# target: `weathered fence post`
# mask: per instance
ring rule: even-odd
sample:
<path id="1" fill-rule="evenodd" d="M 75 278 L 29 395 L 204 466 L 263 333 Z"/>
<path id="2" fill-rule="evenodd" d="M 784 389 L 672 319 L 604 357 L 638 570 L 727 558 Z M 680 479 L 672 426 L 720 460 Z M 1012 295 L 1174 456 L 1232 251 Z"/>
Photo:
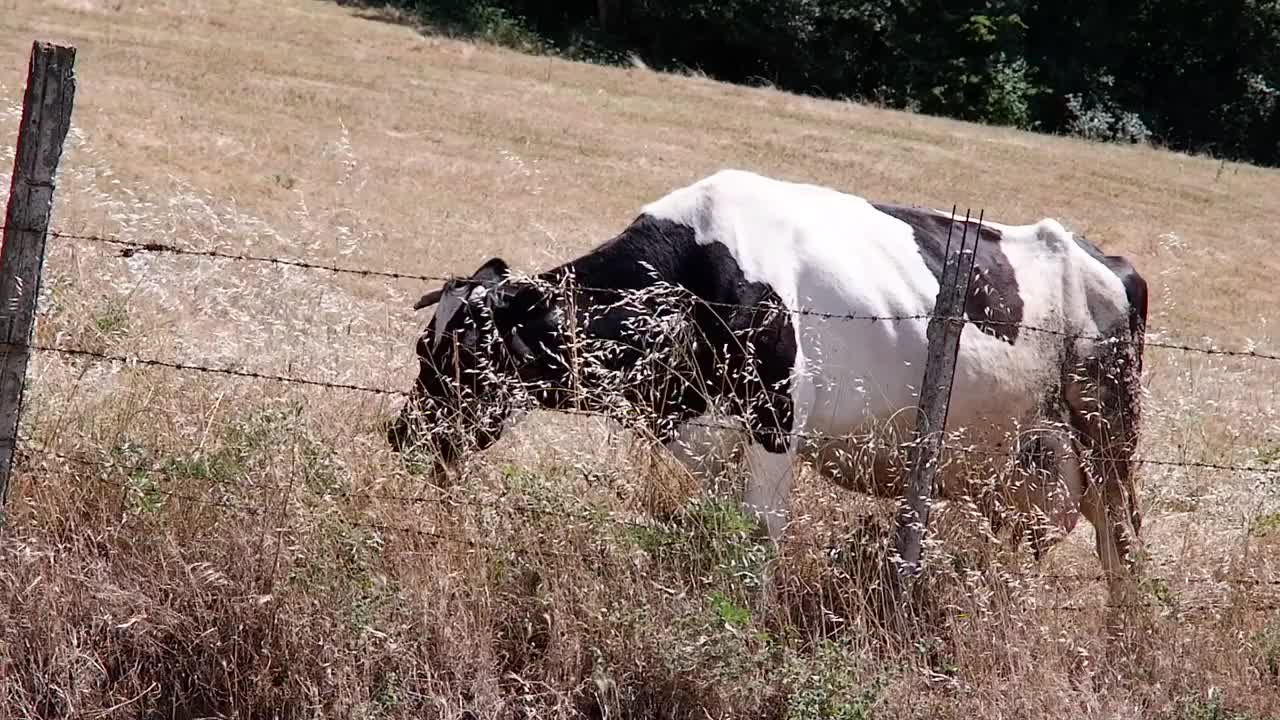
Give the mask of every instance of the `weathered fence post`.
<path id="1" fill-rule="evenodd" d="M 75 49 L 37 41 L 32 48 L 0 254 L 0 351 L 0 508 L 5 501 L 17 440 L 17 433 L 32 335 L 57 169 L 70 125 L 75 87 L 74 73 Z"/>
<path id="2" fill-rule="evenodd" d="M 953 207 L 937 301 L 926 332 L 929 342 L 914 439 L 910 450 L 908 479 L 896 518 L 895 556 L 896 572 L 891 574 L 897 599 L 902 599 L 909 584 L 919 572 L 922 542 L 928 523 L 932 493 L 948 410 L 960 338 L 964 325 L 963 313 L 969 289 L 979 234 L 975 227 L 972 245 L 968 244 L 969 216 L 967 212 L 958 247 L 953 249 L 951 228 L 955 227 L 955 211 Z"/>

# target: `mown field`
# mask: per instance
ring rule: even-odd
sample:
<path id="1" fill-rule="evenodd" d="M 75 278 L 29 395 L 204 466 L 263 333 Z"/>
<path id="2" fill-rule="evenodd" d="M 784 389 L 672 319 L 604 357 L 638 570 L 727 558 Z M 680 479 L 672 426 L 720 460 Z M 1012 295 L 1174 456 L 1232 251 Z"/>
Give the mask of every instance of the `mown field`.
<path id="1" fill-rule="evenodd" d="M 387 449 L 379 424 L 398 408 L 398 398 L 38 353 L 31 367 L 20 460 L 0 541 L 0 718 L 104 717 L 1077 718 L 1280 718 L 1280 475 L 1179 466 L 1186 461 L 1280 469 L 1280 362 L 1151 348 L 1143 457 L 1171 462 L 1142 468 L 1148 574 L 1141 608 L 1124 613 L 1124 632 L 1111 638 L 1087 523 L 1041 561 L 988 543 L 962 512 L 943 512 L 916 640 L 906 643 L 880 626 L 864 581 L 887 510 L 803 475 L 790 541 L 778 555 L 749 539 L 731 500 L 692 485 L 628 434 L 596 420 L 536 413 L 447 487 L 434 487 Z M 1105 146 L 719 84 L 703 78 L 572 64 L 428 36 L 396 20 L 316 0 L 0 0 L 0 166 L 10 167 L 30 44 L 38 38 L 77 45 L 78 102 L 56 193 L 54 227 L 67 232 L 430 275 L 469 272 L 494 254 L 529 272 L 582 252 L 621 229 L 643 202 L 727 165 L 836 186 L 880 200 L 980 209 L 1006 223 L 1052 216 L 1134 261 L 1152 285 L 1152 338 L 1191 345 L 1278 350 L 1273 279 L 1280 270 L 1280 172 L 1137 147 Z M 93 242 L 53 239 L 49 247 L 36 341 L 46 345 L 403 390 L 412 383 L 419 283 L 222 260 L 139 253 Z M 777 594 L 759 590 L 764 567 L 776 567 Z"/>

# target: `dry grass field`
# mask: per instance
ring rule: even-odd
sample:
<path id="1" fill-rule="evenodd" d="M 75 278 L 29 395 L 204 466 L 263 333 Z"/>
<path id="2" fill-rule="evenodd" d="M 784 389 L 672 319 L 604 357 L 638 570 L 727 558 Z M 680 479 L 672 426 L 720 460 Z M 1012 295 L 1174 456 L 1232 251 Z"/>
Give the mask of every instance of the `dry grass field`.
<path id="1" fill-rule="evenodd" d="M 437 489 L 389 451 L 379 428 L 399 399 L 37 353 L 30 371 L 24 447 L 0 539 L 0 718 L 554 718 L 1280 718 L 1280 476 L 1153 464 L 1142 469 L 1148 568 L 1143 607 L 1124 613 L 1124 632 L 1110 637 L 1087 524 L 1041 561 L 981 542 L 972 526 L 944 512 L 917 639 L 907 643 L 878 625 L 859 573 L 884 509 L 803 477 L 791 542 L 777 559 L 776 596 L 756 586 L 771 550 L 745 538 L 740 517 L 657 464 L 625 433 L 595 420 L 538 413 L 469 465 L 460 483 Z M 827 184 L 881 200 L 986 209 L 987 217 L 1013 223 L 1050 216 L 1133 259 L 1152 285 L 1152 338 L 1201 346 L 1280 348 L 1274 279 L 1280 274 L 1280 172 L 1137 147 L 1102 146 L 634 69 L 606 69 L 478 47 L 320 0 L 0 0 L 0 166 L 10 167 L 30 44 L 40 38 L 77 45 L 78 101 L 55 201 L 57 230 L 419 274 L 467 273 L 494 254 L 529 272 L 582 252 L 622 228 L 642 203 L 726 165 Z M 86 241 L 50 241 L 36 340 L 49 345 L 407 390 L 415 373 L 412 340 L 426 318 L 411 311 L 421 284 L 243 262 L 139 253 Z M 1280 362 L 1150 349 L 1144 458 L 1280 468 Z M 662 525 L 649 510 L 686 508 Z"/>

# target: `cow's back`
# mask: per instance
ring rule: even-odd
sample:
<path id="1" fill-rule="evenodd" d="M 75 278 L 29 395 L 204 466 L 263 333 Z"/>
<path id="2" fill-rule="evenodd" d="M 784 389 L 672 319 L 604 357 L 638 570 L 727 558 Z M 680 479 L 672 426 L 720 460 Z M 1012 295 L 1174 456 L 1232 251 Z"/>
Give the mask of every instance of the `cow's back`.
<path id="1" fill-rule="evenodd" d="M 748 281 L 767 283 L 790 308 L 802 310 L 793 317 L 800 349 L 794 390 L 800 426 L 824 434 L 865 431 L 889 423 L 903 431 L 913 426 L 915 405 L 927 355 L 927 326 L 937 297 L 949 215 L 937 211 L 874 204 L 860 197 L 817 185 L 784 181 L 727 169 L 674 192 L 644 207 L 644 213 L 690 226 L 699 244 L 720 243 L 726 246 Z M 1011 420 L 1036 414 L 1059 384 L 1062 349 L 1069 335 L 1097 335 L 1097 313 L 1127 312 L 1127 299 L 1117 277 L 1083 248 L 1054 220 L 1028 225 L 985 223 L 975 282 L 968 307 L 969 323 L 962 334 L 948 427 L 973 426 L 1002 435 Z M 952 228 L 952 244 L 959 243 L 960 227 Z"/>

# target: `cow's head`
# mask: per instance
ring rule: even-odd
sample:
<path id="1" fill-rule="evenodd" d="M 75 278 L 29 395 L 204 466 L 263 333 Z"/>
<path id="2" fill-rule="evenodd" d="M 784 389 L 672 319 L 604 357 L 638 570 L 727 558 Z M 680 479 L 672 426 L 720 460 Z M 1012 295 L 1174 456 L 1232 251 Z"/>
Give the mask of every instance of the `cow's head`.
<path id="1" fill-rule="evenodd" d="M 532 282 L 510 279 L 508 265 L 498 257 L 488 261 L 468 278 L 455 278 L 418 299 L 415 310 L 435 306 L 434 314 L 416 343 L 419 375 L 401 412 L 388 431 L 388 441 L 397 452 L 416 446 L 434 453 L 438 470 L 453 465 L 465 452 L 482 450 L 496 442 L 519 394 L 532 382 L 549 380 L 556 366 L 554 349 L 557 329 L 548 295 Z"/>

